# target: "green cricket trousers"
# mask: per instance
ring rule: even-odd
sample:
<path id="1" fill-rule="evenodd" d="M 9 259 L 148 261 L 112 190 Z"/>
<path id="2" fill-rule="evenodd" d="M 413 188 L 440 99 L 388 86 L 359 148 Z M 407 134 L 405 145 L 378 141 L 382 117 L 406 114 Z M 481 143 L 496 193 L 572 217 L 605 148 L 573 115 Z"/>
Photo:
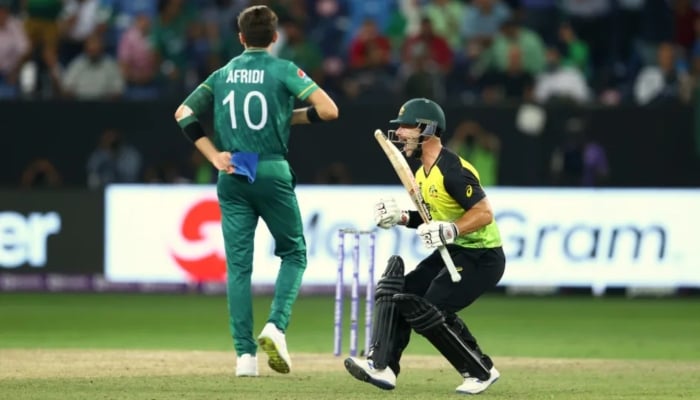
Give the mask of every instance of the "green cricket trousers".
<path id="1" fill-rule="evenodd" d="M 275 241 L 274 254 L 282 259 L 276 280 L 274 295 L 268 320 L 276 325 L 280 330 L 285 331 L 289 323 L 292 307 L 298 294 L 306 264 L 306 247 L 297 199 L 294 191 L 296 180 L 289 164 L 282 156 L 260 157 L 255 181 L 250 184 L 246 176 L 220 174 L 217 183 L 217 192 L 222 215 L 222 226 L 227 264 L 227 296 L 230 328 L 236 352 L 239 356 L 246 353 L 256 355 L 257 343 L 253 335 L 253 315 L 251 285 L 251 276 L 253 268 L 254 236 L 259 217 L 263 219 Z"/>

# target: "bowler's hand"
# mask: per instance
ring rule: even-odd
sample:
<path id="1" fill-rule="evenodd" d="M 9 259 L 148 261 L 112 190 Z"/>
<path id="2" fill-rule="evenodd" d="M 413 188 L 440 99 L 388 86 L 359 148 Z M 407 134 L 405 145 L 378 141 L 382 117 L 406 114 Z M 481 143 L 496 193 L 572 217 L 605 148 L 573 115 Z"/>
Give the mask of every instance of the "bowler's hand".
<path id="1" fill-rule="evenodd" d="M 234 168 L 230 161 L 232 156 L 230 152 L 218 152 L 211 160 L 212 163 L 217 170 L 222 171 L 228 174 L 232 174 L 234 172 Z"/>
<path id="2" fill-rule="evenodd" d="M 427 248 L 435 248 L 453 243 L 458 235 L 458 231 L 457 227 L 454 223 L 441 221 L 433 221 L 431 222 L 421 224 L 417 229 L 417 233 L 421 238 Z"/>

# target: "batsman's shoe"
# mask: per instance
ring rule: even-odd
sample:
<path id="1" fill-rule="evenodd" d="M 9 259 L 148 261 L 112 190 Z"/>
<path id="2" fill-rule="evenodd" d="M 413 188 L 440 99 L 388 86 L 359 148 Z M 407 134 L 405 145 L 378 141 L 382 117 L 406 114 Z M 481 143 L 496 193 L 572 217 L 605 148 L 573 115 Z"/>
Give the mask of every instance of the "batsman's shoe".
<path id="1" fill-rule="evenodd" d="M 281 373 L 289 373 L 292 365 L 290 356 L 288 352 L 284 333 L 283 333 L 272 323 L 268 322 L 264 327 L 261 333 L 258 337 L 258 343 L 263 350 L 268 356 L 268 365 L 275 371 Z"/>
<path id="2" fill-rule="evenodd" d="M 364 360 L 352 357 L 350 357 L 344 360 L 344 365 L 346 369 L 352 376 L 361 381 L 367 382 L 384 390 L 391 390 L 395 388 L 396 382 L 396 374 L 389 368 L 379 369 L 375 369 L 372 360 Z"/>
<path id="3" fill-rule="evenodd" d="M 462 394 L 477 394 L 485 391 L 488 387 L 499 379 L 500 375 L 499 371 L 493 366 L 490 370 L 490 378 L 485 381 L 480 380 L 474 377 L 466 377 L 464 381 L 461 385 L 456 388 L 456 392 Z"/>
<path id="4" fill-rule="evenodd" d="M 236 369 L 236 376 L 241 377 L 254 377 L 258 376 L 258 370 L 257 357 L 253 355 L 249 354 L 243 354 L 237 358 Z"/>

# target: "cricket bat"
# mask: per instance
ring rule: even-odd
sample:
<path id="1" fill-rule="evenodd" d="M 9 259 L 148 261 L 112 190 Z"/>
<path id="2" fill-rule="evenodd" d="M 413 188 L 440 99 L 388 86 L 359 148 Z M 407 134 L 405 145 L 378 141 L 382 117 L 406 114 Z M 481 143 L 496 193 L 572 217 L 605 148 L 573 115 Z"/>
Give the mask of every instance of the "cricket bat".
<path id="1" fill-rule="evenodd" d="M 404 157 L 399 150 L 383 133 L 380 129 L 376 129 L 374 134 L 375 138 L 386 155 L 416 208 L 422 219 L 426 223 L 431 221 L 431 216 L 418 185 L 415 180 L 413 172 Z M 453 282 L 459 282 L 461 278 L 448 251 L 444 245 L 437 248 L 447 268 Z"/>

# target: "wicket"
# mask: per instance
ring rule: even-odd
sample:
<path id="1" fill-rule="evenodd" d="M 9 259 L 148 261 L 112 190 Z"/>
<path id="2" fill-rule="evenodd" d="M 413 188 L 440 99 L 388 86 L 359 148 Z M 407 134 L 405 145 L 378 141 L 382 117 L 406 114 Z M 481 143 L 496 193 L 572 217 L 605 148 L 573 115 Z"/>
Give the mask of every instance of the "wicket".
<path id="1" fill-rule="evenodd" d="M 369 241 L 368 250 L 368 261 L 367 270 L 368 274 L 366 286 L 365 307 L 365 341 L 364 354 L 368 353 L 371 342 L 372 318 L 374 303 L 374 273 L 375 251 L 375 231 L 366 231 L 351 229 L 340 229 L 338 233 L 338 261 L 335 294 L 334 325 L 334 355 L 339 356 L 342 352 L 344 301 L 344 291 L 345 234 L 352 235 L 354 239 L 354 245 L 352 249 L 352 257 L 353 261 L 352 270 L 350 309 L 350 347 L 349 351 L 351 356 L 357 356 L 359 336 L 358 334 L 359 322 L 360 297 L 359 293 L 360 287 L 360 250 L 362 237 L 367 237 Z"/>

